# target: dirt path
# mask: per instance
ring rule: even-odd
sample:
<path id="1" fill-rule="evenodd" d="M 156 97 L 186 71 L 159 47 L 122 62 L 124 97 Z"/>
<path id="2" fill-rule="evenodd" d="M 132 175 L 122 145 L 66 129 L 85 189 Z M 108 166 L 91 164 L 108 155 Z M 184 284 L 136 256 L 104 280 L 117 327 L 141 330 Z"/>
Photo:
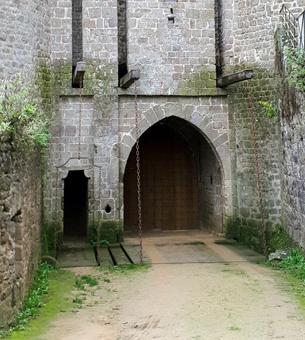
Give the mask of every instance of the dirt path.
<path id="1" fill-rule="evenodd" d="M 305 314 L 299 309 L 293 296 L 286 292 L 280 279 L 270 270 L 245 260 L 245 258 L 223 245 L 215 244 L 213 238 L 204 236 L 203 240 L 211 261 L 186 261 L 177 264 L 166 260 L 170 255 L 167 251 L 170 247 L 163 247 L 167 244 L 181 245 L 186 240 L 180 237 L 169 240 L 162 239 L 161 247 L 159 239 L 145 239 L 144 246 L 146 255 L 154 263 L 148 271 L 126 275 L 110 274 L 107 278 L 95 268 L 74 268 L 73 271 L 78 274 L 85 274 L 100 277 L 100 287 L 87 294 L 84 308 L 64 314 L 53 323 L 47 334 L 42 335 L 40 339 L 49 340 L 124 340 L 139 339 L 143 340 L 158 339 L 166 340 L 179 339 L 183 340 L 200 339 L 210 340 L 257 339 L 286 339 L 302 340 L 305 335 Z"/>

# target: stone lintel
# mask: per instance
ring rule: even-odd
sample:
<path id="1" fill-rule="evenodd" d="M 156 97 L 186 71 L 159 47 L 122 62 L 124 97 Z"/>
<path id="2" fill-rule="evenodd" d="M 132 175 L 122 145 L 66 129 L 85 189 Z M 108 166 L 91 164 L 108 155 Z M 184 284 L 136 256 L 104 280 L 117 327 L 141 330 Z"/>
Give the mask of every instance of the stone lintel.
<path id="1" fill-rule="evenodd" d="M 131 70 L 130 72 L 123 76 L 120 80 L 120 87 L 123 88 L 128 88 L 136 81 L 140 78 L 140 71 L 138 70 Z"/>
<path id="2" fill-rule="evenodd" d="M 80 85 L 82 86 L 84 76 L 86 67 L 86 63 L 83 61 L 78 61 L 76 65 L 73 76 L 73 85 L 79 87 Z"/>
<path id="3" fill-rule="evenodd" d="M 253 71 L 251 70 L 243 70 L 243 71 L 228 75 L 217 79 L 217 86 L 220 87 L 225 87 L 232 84 L 242 81 L 246 80 L 251 79 L 253 75 Z"/>

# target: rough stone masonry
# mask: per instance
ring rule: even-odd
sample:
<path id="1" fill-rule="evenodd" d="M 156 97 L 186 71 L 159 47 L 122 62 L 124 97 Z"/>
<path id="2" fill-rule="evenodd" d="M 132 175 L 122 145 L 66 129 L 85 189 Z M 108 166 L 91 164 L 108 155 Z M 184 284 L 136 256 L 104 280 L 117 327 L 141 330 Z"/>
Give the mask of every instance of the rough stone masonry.
<path id="1" fill-rule="evenodd" d="M 260 183 L 267 240 L 278 225 L 282 225 L 297 242 L 304 246 L 304 115 L 302 94 L 295 95 L 297 106 L 288 104 L 289 95 L 284 91 L 278 70 L 274 66 L 277 59 L 275 33 L 281 26 L 281 9 L 284 4 L 296 19 L 303 11 L 304 1 L 224 0 L 78 0 L 53 0 L 24 2 L 17 0 L 2 0 L 0 15 L 3 29 L 0 34 L 0 71 L 3 81 L 18 72 L 36 81 L 40 89 L 40 99 L 46 115 L 50 116 L 52 138 L 43 165 L 42 183 L 32 158 L 1 144 L 1 171 L 7 158 L 15 159 L 1 176 L 0 216 L 1 220 L 0 287 L 0 310 L 11 310 L 0 317 L 0 326 L 10 323 L 20 303 L 16 304 L 16 297 L 23 299 L 40 257 L 41 239 L 47 240 L 43 251 L 55 255 L 59 245 L 74 238 L 92 239 L 101 236 L 115 242 L 122 237 L 123 231 L 137 231 L 137 190 L 135 145 L 138 131 L 140 148 L 143 226 L 143 231 L 163 230 L 204 229 L 238 239 L 263 252 L 263 236 L 253 141 L 251 113 L 255 115 Z M 252 69 L 254 78 L 222 88 L 216 87 L 216 78 L 242 71 Z M 262 115 L 259 101 L 270 102 L 281 110 L 279 116 L 271 119 Z M 140 71 L 140 79 L 126 89 L 119 87 L 120 79 L 133 70 Z M 80 85 L 73 83 L 73 73 L 79 61 L 87 63 L 84 78 Z M 42 200 L 39 195 L 41 182 Z M 11 269 L 18 265 L 20 270 Z"/>

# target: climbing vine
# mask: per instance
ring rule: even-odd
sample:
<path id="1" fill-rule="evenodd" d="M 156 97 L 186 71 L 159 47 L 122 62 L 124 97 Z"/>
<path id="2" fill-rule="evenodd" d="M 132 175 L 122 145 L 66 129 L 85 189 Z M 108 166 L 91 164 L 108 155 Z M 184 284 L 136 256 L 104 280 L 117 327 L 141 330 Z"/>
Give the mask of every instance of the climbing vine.
<path id="1" fill-rule="evenodd" d="M 0 87 L 0 141 L 7 141 L 15 145 L 24 145 L 29 146 L 38 145 L 43 148 L 47 147 L 50 136 L 48 129 L 49 121 L 40 109 L 39 104 L 38 96 L 36 95 L 35 86 L 29 83 L 25 83 L 19 74 L 10 81 Z"/>
<path id="2" fill-rule="evenodd" d="M 305 50 L 300 47 L 290 48 L 292 47 L 286 47 L 284 50 L 284 59 L 286 67 L 287 78 L 289 85 L 294 86 L 298 91 L 305 92 Z"/>

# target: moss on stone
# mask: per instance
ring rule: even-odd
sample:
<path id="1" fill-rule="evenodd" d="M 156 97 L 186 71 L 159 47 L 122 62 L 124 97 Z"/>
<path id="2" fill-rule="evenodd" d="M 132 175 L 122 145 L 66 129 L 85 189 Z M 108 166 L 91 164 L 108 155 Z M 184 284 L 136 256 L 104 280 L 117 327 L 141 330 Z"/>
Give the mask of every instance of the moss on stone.
<path id="1" fill-rule="evenodd" d="M 178 91 L 180 95 L 205 95 L 210 94 L 206 91 L 213 89 L 215 89 L 216 86 L 215 73 L 211 71 L 202 71 L 200 72 L 196 72 L 188 79 L 182 82 L 179 90 Z"/>
<path id="2" fill-rule="evenodd" d="M 91 221 L 89 225 L 88 236 L 88 242 L 106 241 L 110 244 L 118 243 L 119 242 L 123 241 L 123 231 L 122 222 L 119 220 L 104 220 L 99 222 L 97 221 Z"/>
<path id="3" fill-rule="evenodd" d="M 58 249 L 62 242 L 62 233 L 60 232 L 62 229 L 62 223 L 59 221 L 46 221 L 43 223 L 42 234 L 42 254 L 45 256 L 49 256 L 56 257 Z"/>

